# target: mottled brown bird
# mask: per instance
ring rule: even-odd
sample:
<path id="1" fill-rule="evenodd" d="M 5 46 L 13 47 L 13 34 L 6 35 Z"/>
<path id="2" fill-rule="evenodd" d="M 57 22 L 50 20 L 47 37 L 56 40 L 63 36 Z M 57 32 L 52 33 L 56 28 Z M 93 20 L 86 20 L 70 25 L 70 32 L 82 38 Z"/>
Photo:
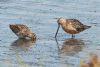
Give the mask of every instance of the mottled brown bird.
<path id="1" fill-rule="evenodd" d="M 57 23 L 58 23 L 58 27 L 57 31 L 55 35 L 55 39 L 59 30 L 61 24 L 63 30 L 68 33 L 71 34 L 72 34 L 72 38 L 76 37 L 75 36 L 75 34 L 79 33 L 91 27 L 92 26 L 89 26 L 82 24 L 79 20 L 75 19 L 68 19 L 62 18 L 58 18 Z"/>
<path id="2" fill-rule="evenodd" d="M 31 31 L 26 25 L 20 24 L 13 24 L 15 25 L 11 24 L 9 26 L 12 31 L 20 38 L 27 39 L 36 39 L 36 34 Z"/>

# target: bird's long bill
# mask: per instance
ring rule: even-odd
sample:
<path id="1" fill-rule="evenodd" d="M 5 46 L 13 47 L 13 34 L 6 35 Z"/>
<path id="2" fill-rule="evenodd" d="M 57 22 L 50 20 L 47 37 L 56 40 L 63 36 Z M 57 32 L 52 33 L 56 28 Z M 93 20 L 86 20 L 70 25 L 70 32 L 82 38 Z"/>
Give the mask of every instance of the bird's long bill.
<path id="1" fill-rule="evenodd" d="M 58 24 L 58 26 L 55 36 L 55 39 L 57 35 L 60 27 L 60 24 Z"/>

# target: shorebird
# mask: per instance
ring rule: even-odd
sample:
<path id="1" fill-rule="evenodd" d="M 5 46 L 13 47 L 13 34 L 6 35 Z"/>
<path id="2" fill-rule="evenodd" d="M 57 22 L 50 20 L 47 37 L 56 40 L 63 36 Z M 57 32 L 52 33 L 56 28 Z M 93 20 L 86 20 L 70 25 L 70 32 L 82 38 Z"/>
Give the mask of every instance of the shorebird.
<path id="1" fill-rule="evenodd" d="M 58 18 L 57 22 L 58 24 L 57 33 L 56 31 L 55 37 L 55 39 L 57 35 L 61 24 L 62 29 L 66 32 L 70 34 L 72 34 L 72 38 L 76 37 L 75 36 L 75 34 L 79 33 L 91 27 L 92 26 L 89 26 L 82 24 L 79 20 L 75 19 L 68 19 L 62 18 Z"/>
<path id="2" fill-rule="evenodd" d="M 24 39 L 34 39 L 32 40 L 36 39 L 36 34 L 31 31 L 26 25 L 20 24 L 13 24 L 15 25 L 11 24 L 9 26 L 13 33 L 14 32 L 19 38 Z"/>

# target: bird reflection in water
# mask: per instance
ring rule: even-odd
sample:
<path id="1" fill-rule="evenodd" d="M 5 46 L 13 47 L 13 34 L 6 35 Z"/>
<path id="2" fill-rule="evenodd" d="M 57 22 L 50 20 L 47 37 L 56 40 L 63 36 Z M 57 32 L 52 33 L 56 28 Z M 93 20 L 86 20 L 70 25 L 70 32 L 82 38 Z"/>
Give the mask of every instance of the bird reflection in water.
<path id="1" fill-rule="evenodd" d="M 15 46 L 16 47 L 21 48 L 21 51 L 23 49 L 24 50 L 28 49 L 30 46 L 34 45 L 35 41 L 36 43 L 36 39 L 34 40 L 28 39 L 30 40 L 26 39 L 20 39 L 20 38 L 16 40 L 11 44 L 11 46 Z"/>
<path id="2" fill-rule="evenodd" d="M 31 45 L 35 45 L 36 40 L 34 40 L 28 39 L 30 40 L 26 39 L 18 39 L 14 41 L 11 45 L 10 52 L 8 56 L 7 57 L 9 61 L 12 61 L 13 57 L 12 59 L 12 56 L 15 57 L 14 59 L 18 66 L 19 67 L 30 67 L 30 65 L 26 64 L 25 59 L 23 56 L 31 54 L 31 50 L 29 49 L 33 46 Z M 22 66 L 21 64 L 22 62 Z M 14 62 L 14 61 L 13 60 L 13 62 Z"/>
<path id="3" fill-rule="evenodd" d="M 60 54 L 72 56 L 81 51 L 84 46 L 85 45 L 83 41 L 79 39 L 75 39 L 71 38 L 70 39 L 66 39 L 63 43 L 62 47 L 60 49 L 59 44 L 57 40 L 56 38 L 57 45 L 59 49 Z"/>

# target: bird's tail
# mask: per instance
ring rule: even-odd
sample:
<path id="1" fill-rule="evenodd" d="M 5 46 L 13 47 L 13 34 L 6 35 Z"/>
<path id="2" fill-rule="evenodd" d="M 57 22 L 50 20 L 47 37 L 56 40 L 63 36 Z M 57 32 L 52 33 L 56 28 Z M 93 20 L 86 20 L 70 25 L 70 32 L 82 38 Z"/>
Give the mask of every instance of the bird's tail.
<path id="1" fill-rule="evenodd" d="M 91 28 L 91 26 L 89 26 L 85 25 L 84 28 L 87 29 Z"/>

